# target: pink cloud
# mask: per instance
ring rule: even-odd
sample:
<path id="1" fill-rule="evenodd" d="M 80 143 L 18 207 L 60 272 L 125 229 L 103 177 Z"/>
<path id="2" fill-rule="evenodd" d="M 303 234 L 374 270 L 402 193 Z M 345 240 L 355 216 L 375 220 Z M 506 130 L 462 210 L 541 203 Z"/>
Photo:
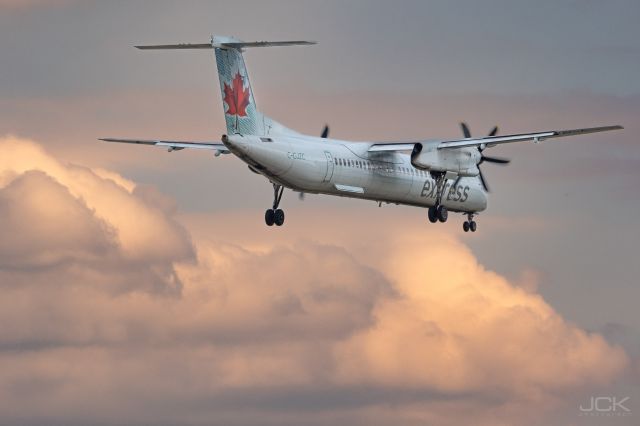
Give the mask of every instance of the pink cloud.
<path id="1" fill-rule="evenodd" d="M 44 423 L 131 422 L 154 423 L 262 423 L 271 424 L 328 423 L 494 423 L 496 418 L 523 423 L 531 409 L 544 416 L 574 393 L 608 385 L 626 371 L 630 362 L 622 349 L 566 321 L 530 287 L 526 291 L 480 265 L 468 248 L 450 234 L 405 228 L 393 223 L 360 217 L 362 226 L 350 231 L 339 217 L 314 227 L 294 225 L 277 233 L 236 213 L 177 219 L 173 202 L 152 188 L 140 186 L 111 172 L 64 164 L 34 143 L 16 138 L 0 139 L 0 189 L 1 233 L 6 241 L 0 244 L 0 411 L 10 424 L 41 418 Z"/>

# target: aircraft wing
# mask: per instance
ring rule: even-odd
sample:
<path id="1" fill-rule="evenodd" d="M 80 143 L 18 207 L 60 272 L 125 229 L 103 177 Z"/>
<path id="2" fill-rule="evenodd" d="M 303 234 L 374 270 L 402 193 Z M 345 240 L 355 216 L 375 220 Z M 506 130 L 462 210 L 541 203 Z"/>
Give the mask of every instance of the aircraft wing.
<path id="1" fill-rule="evenodd" d="M 483 146 L 490 147 L 506 143 L 529 141 L 537 142 L 552 138 L 571 136 L 622 129 L 624 128 L 619 125 L 611 126 L 566 130 L 540 132 L 498 136 L 490 136 L 479 138 L 469 138 L 454 140 L 440 141 L 437 145 L 437 149 L 453 149 L 476 146 Z M 400 151 L 408 151 L 412 150 L 415 144 L 420 142 L 410 143 L 405 142 L 401 143 L 375 143 L 369 148 L 369 152 Z"/>
<path id="2" fill-rule="evenodd" d="M 216 151 L 216 154 L 227 154 L 230 152 L 226 146 L 221 142 L 198 142 L 155 140 L 122 139 L 110 138 L 100 138 L 99 140 L 107 142 L 128 143 L 135 144 L 152 145 L 164 147 L 167 147 L 169 151 L 180 150 L 187 148 L 194 149 L 204 149 Z"/>
<path id="3" fill-rule="evenodd" d="M 438 144 L 437 148 L 442 149 L 459 148 L 484 145 L 488 147 L 494 146 L 500 144 L 516 142 L 531 141 L 538 142 L 546 139 L 586 134 L 623 129 L 620 125 L 611 126 L 587 128 L 567 130 L 552 131 L 522 134 L 499 136 L 491 136 L 480 138 L 472 138 L 449 141 L 443 141 Z"/>

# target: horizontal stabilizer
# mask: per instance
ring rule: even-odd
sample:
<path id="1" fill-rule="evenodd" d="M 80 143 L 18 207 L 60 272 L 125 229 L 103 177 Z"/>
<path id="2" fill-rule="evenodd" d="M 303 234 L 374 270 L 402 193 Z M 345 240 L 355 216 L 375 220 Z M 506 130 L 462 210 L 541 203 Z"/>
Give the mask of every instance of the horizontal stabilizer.
<path id="1" fill-rule="evenodd" d="M 212 49 L 213 47 L 211 43 L 198 44 L 182 43 L 180 44 L 153 45 L 140 45 L 135 47 L 142 50 L 155 50 L 176 49 Z"/>
<path id="2" fill-rule="evenodd" d="M 252 47 L 272 47 L 285 46 L 308 45 L 313 45 L 318 43 L 312 41 L 258 41 L 254 42 L 239 42 L 219 43 L 223 47 L 239 48 Z"/>
<path id="3" fill-rule="evenodd" d="M 156 45 L 139 45 L 134 47 L 139 49 L 146 50 L 201 49 L 211 49 L 215 48 L 228 49 L 241 49 L 251 47 L 270 47 L 285 46 L 308 45 L 313 45 L 317 42 L 300 40 L 290 41 L 262 41 L 246 42 L 232 37 L 220 36 L 212 36 L 211 41 L 208 43 L 193 44 L 193 43 L 168 44 Z"/>

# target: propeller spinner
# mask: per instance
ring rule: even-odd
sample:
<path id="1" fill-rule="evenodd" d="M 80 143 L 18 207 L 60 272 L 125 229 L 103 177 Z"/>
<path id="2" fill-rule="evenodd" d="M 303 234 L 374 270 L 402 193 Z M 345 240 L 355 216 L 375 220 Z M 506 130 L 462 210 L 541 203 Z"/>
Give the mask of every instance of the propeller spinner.
<path id="1" fill-rule="evenodd" d="M 477 163 L 479 172 L 479 177 L 483 187 L 486 192 L 490 192 L 488 184 L 483 175 L 480 165 L 485 161 L 491 163 L 504 165 L 509 164 L 511 160 L 503 158 L 487 156 L 483 155 L 482 153 L 487 146 L 478 146 L 478 149 L 481 154 L 479 162 Z M 463 134 L 465 138 L 471 138 L 471 133 L 468 126 L 465 122 L 461 122 L 460 125 Z M 495 136 L 498 132 L 499 128 L 496 126 L 489 132 L 488 136 Z M 461 178 L 459 175 L 454 184 L 455 187 Z"/>

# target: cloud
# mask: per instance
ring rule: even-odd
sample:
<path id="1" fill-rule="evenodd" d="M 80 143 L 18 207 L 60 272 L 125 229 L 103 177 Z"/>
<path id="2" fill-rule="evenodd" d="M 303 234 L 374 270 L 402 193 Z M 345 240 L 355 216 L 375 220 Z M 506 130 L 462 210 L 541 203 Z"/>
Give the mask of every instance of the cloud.
<path id="1" fill-rule="evenodd" d="M 397 386 L 427 387 L 440 392 L 469 392 L 488 393 L 496 391 L 531 399 L 548 391 L 582 386 L 588 383 L 606 384 L 627 362 L 624 352 L 619 349 L 612 349 L 601 336 L 587 333 L 566 322 L 538 295 L 517 287 L 479 265 L 469 250 L 457 241 L 447 236 L 439 236 L 436 250 L 415 239 L 402 239 L 403 255 L 391 257 L 383 268 L 387 276 L 394 277 L 398 290 L 405 297 L 386 300 L 376 309 L 377 325 L 354 337 L 339 352 L 344 361 L 345 375 L 353 380 Z M 409 351 L 406 346 L 408 341 L 412 342 Z"/>
<path id="2" fill-rule="evenodd" d="M 377 224 L 375 235 L 347 229 L 338 219 L 335 225 L 307 228 L 306 239 L 295 237 L 301 233 L 255 232 L 242 215 L 207 216 L 203 226 L 188 221 L 190 233 L 176 217 L 176 204 L 152 187 L 140 186 L 111 172 L 63 164 L 34 143 L 9 136 L 0 140 L 0 212 L 2 216 L 0 254 L 0 408 L 4 422 L 41 424 L 132 423 L 254 424 L 401 423 L 495 423 L 496 418 L 522 421 L 527 410 L 549 411 L 571 393 L 608 385 L 630 365 L 626 354 L 597 334 L 588 333 L 561 318 L 529 285 L 526 291 L 479 265 L 470 250 L 449 234 L 410 230 L 392 223 Z M 245 229 L 231 240 L 223 229 Z"/>

